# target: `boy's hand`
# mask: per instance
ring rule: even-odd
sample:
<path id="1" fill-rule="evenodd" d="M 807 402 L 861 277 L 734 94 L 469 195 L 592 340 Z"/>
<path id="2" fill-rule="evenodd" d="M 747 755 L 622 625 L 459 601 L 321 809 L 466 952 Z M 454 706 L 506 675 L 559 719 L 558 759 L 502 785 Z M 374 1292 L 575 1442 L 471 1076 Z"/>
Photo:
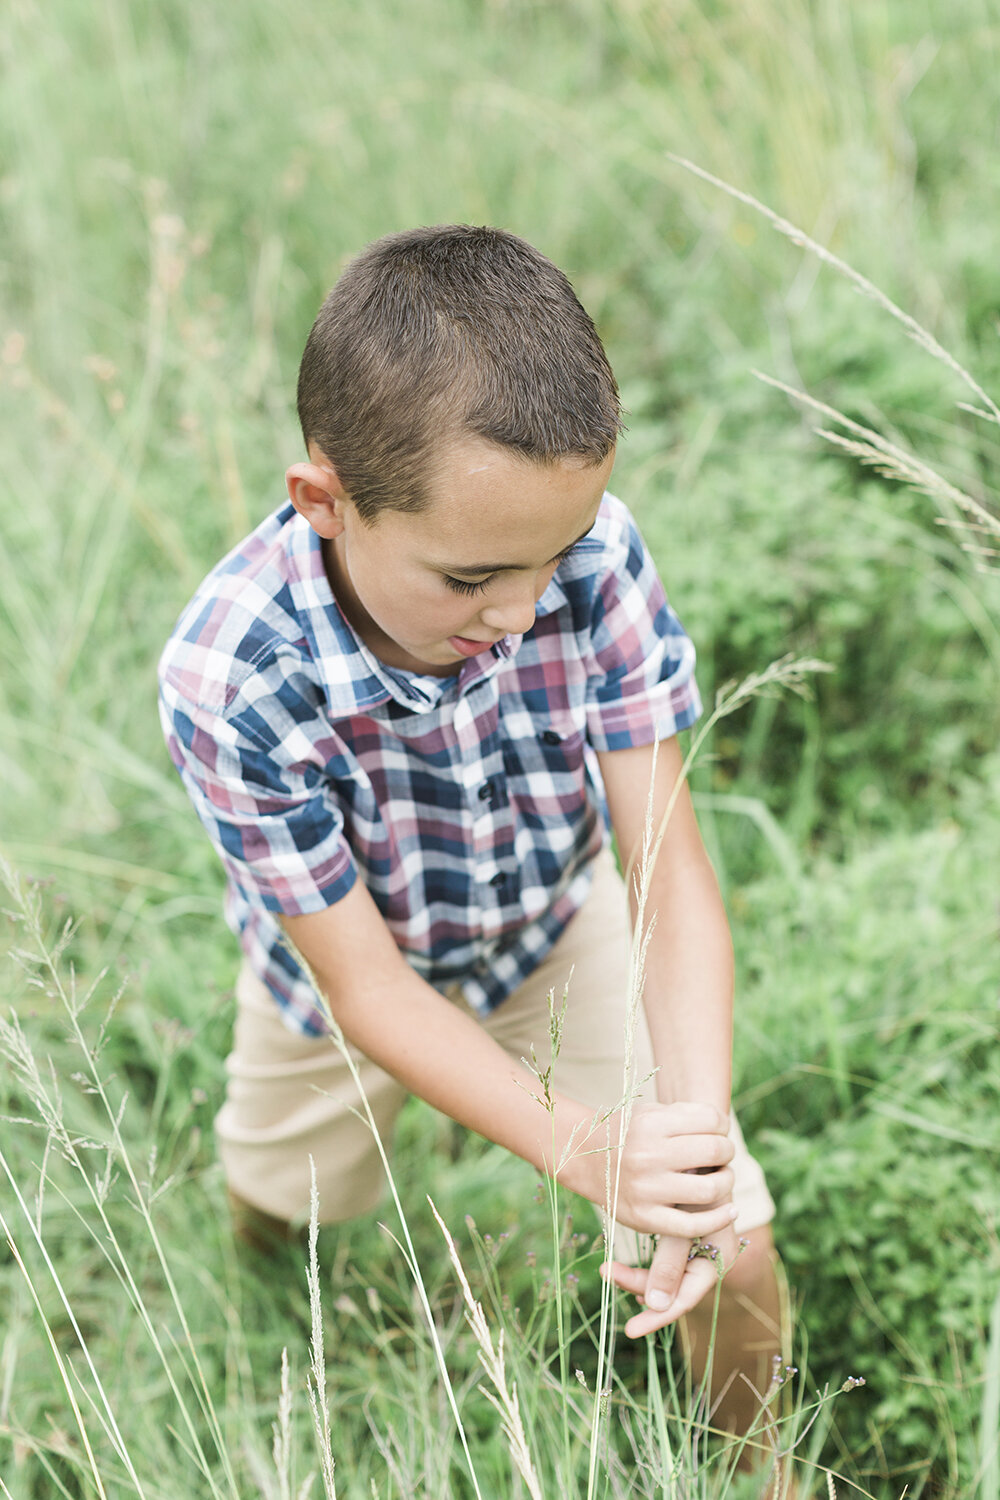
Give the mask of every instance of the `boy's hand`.
<path id="1" fill-rule="evenodd" d="M 727 1164 L 735 1151 L 727 1133 L 729 1120 L 710 1104 L 680 1102 L 671 1104 L 644 1104 L 634 1106 L 619 1165 L 615 1221 L 643 1233 L 677 1239 L 687 1245 L 696 1236 L 716 1234 L 731 1224 L 736 1212 L 729 1201 L 734 1177 Z M 662 1290 L 674 1290 L 686 1259 L 676 1250 L 669 1264 L 664 1250 L 662 1285 Z M 589 1194 L 599 1203 L 604 1193 Z"/>
<path id="2" fill-rule="evenodd" d="M 713 1294 L 723 1272 L 729 1269 L 739 1253 L 739 1244 L 731 1225 L 723 1230 L 712 1236 L 711 1246 L 704 1246 L 705 1253 L 692 1255 L 692 1240 L 672 1236 L 659 1239 L 650 1267 L 631 1266 L 615 1261 L 603 1263 L 600 1273 L 622 1289 L 635 1294 L 646 1306 L 629 1320 L 624 1331 L 629 1338 L 637 1339 L 675 1322 L 691 1311 L 706 1294 Z"/>

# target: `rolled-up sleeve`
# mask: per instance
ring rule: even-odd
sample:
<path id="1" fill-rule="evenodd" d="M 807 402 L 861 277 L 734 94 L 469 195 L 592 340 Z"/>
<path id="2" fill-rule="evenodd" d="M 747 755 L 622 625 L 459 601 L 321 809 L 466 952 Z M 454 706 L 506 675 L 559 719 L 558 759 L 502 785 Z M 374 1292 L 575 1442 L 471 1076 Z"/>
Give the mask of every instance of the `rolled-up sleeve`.
<path id="1" fill-rule="evenodd" d="M 694 676 L 695 648 L 668 602 L 654 563 L 631 517 L 623 508 L 622 529 L 617 541 L 615 567 L 606 573 L 594 599 L 591 632 L 592 651 L 587 708 L 588 739 L 597 751 L 616 750 L 667 738 L 696 722 L 702 708 Z"/>
<path id="2" fill-rule="evenodd" d="M 258 673 L 224 708 L 192 703 L 178 691 L 178 677 L 168 666 L 161 676 L 161 714 L 169 751 L 197 812 L 234 885 L 249 898 L 278 914 L 301 915 L 321 910 L 346 896 L 357 877 L 356 865 L 344 836 L 344 822 L 324 768 L 331 752 L 329 724 L 276 664 Z"/>

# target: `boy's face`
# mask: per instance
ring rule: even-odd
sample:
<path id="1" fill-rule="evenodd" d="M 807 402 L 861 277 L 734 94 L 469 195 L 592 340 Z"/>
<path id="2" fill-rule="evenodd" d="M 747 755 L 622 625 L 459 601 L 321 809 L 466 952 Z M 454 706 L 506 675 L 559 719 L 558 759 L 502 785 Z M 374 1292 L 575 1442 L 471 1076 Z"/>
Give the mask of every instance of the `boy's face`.
<path id="1" fill-rule="evenodd" d="M 458 671 L 464 659 L 484 651 L 507 634 L 524 634 L 533 625 L 536 605 L 561 560 L 592 527 L 613 466 L 614 453 L 596 467 L 573 457 L 542 465 L 473 437 L 449 445 L 428 488 L 428 506 L 416 514 L 385 510 L 373 525 L 364 526 L 319 449 L 310 448 L 311 463 L 289 469 L 289 495 L 324 540 L 325 564 L 338 604 L 369 648 L 388 665 L 440 676 Z M 319 500 L 309 479 L 321 471 L 334 480 Z"/>

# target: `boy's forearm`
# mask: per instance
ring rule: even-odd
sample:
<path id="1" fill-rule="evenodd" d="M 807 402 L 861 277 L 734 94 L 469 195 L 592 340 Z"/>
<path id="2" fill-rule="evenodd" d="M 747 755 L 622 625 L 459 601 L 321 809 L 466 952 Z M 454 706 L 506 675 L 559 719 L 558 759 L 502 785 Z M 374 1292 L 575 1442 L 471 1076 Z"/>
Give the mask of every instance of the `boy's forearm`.
<path id="1" fill-rule="evenodd" d="M 414 976 L 414 988 L 407 983 L 391 996 L 383 995 L 380 1002 L 385 1008 L 385 1023 L 369 1028 L 346 1015 L 342 1023 L 362 1050 L 418 1096 L 452 1119 L 522 1157 L 540 1171 L 559 1176 L 571 1189 L 592 1196 L 589 1174 L 574 1150 L 590 1134 L 593 1110 L 554 1091 L 545 1102 L 540 1080 L 524 1065 L 513 1060 L 480 1025 Z"/>
<path id="2" fill-rule="evenodd" d="M 540 1081 L 522 1064 L 516 1062 L 473 1020 L 408 971 L 391 990 L 368 990 L 355 1001 L 337 1005 L 344 1034 L 411 1091 L 452 1118 L 505 1147 L 602 1208 L 613 1202 L 617 1221 L 648 1234 L 709 1233 L 729 1222 L 723 1198 L 712 1187 L 717 1177 L 689 1177 L 691 1168 L 719 1169 L 729 1155 L 723 1112 L 705 1105 L 682 1105 L 673 1111 L 646 1104 L 633 1115 L 623 1144 L 621 1112 L 614 1100 L 601 1112 L 554 1091 L 544 1098 Z"/>
<path id="3" fill-rule="evenodd" d="M 555 1093 L 543 1100 L 541 1083 L 524 1064 L 510 1057 L 470 1014 L 452 1004 L 416 975 L 403 959 L 368 893 L 359 881 L 335 906 L 309 916 L 283 918 L 283 925 L 305 961 L 346 1039 L 410 1090 L 452 1118 L 520 1156 L 598 1205 L 605 1204 L 607 1185 L 612 1182 L 619 1222 L 649 1234 L 678 1235 L 690 1225 L 692 1234 L 710 1232 L 728 1221 L 727 1210 L 712 1207 L 719 1195 L 711 1177 L 690 1175 L 692 1170 L 723 1168 L 731 1153 L 722 1112 L 706 1103 L 674 1106 L 643 1105 L 633 1113 L 624 1144 L 617 1100 L 609 1100 L 607 1116 L 576 1100 Z"/>
<path id="4" fill-rule="evenodd" d="M 716 879 L 700 837 L 687 785 L 680 781 L 683 757 L 676 738 L 657 746 L 643 746 L 599 755 L 612 822 L 623 863 L 637 859 L 629 880 L 634 922 L 638 867 L 653 782 L 652 828 L 655 833 L 669 807 L 665 832 L 651 875 L 644 916 L 646 928 L 652 928 L 646 955 L 644 1005 L 658 1070 L 656 1087 L 662 1103 L 686 1100 L 709 1103 L 727 1115 L 730 1107 L 732 1031 L 733 955 L 728 923 Z"/>
<path id="5" fill-rule="evenodd" d="M 418 1096 L 461 1124 L 508 1149 L 576 1191 L 595 1200 L 603 1194 L 604 1168 L 592 1151 L 580 1149 L 591 1134 L 594 1110 L 562 1095 L 552 1093 L 549 1108 L 541 1101 L 542 1085 L 526 1066 L 513 1060 L 473 1018 L 449 1002 L 411 970 L 392 945 L 392 952 L 378 944 L 367 953 L 368 963 L 354 963 L 343 938 L 328 950 L 337 954 L 336 966 L 324 965 L 324 947 L 315 919 L 286 919 L 284 924 L 309 966 L 347 1040 Z M 353 983 L 343 983 L 345 968 L 356 971 Z"/>
<path id="6" fill-rule="evenodd" d="M 727 1115 L 730 1107 L 733 1012 L 733 951 L 728 924 L 714 875 L 706 856 L 681 864 L 665 862 L 655 870 L 646 907 L 647 921 L 656 914 L 647 952 L 644 1007 L 658 1069 L 657 1093 L 663 1103 L 689 1099 L 711 1104 Z"/>

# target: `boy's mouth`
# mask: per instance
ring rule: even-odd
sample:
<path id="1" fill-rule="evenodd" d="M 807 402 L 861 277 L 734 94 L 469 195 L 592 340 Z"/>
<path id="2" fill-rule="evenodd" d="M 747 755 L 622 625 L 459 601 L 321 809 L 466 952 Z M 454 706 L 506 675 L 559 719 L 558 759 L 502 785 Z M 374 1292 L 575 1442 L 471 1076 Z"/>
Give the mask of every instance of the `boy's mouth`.
<path id="1" fill-rule="evenodd" d="M 458 653 L 464 656 L 471 656 L 488 651 L 496 642 L 496 640 L 481 641 L 457 636 L 448 637 L 448 645 Z"/>

